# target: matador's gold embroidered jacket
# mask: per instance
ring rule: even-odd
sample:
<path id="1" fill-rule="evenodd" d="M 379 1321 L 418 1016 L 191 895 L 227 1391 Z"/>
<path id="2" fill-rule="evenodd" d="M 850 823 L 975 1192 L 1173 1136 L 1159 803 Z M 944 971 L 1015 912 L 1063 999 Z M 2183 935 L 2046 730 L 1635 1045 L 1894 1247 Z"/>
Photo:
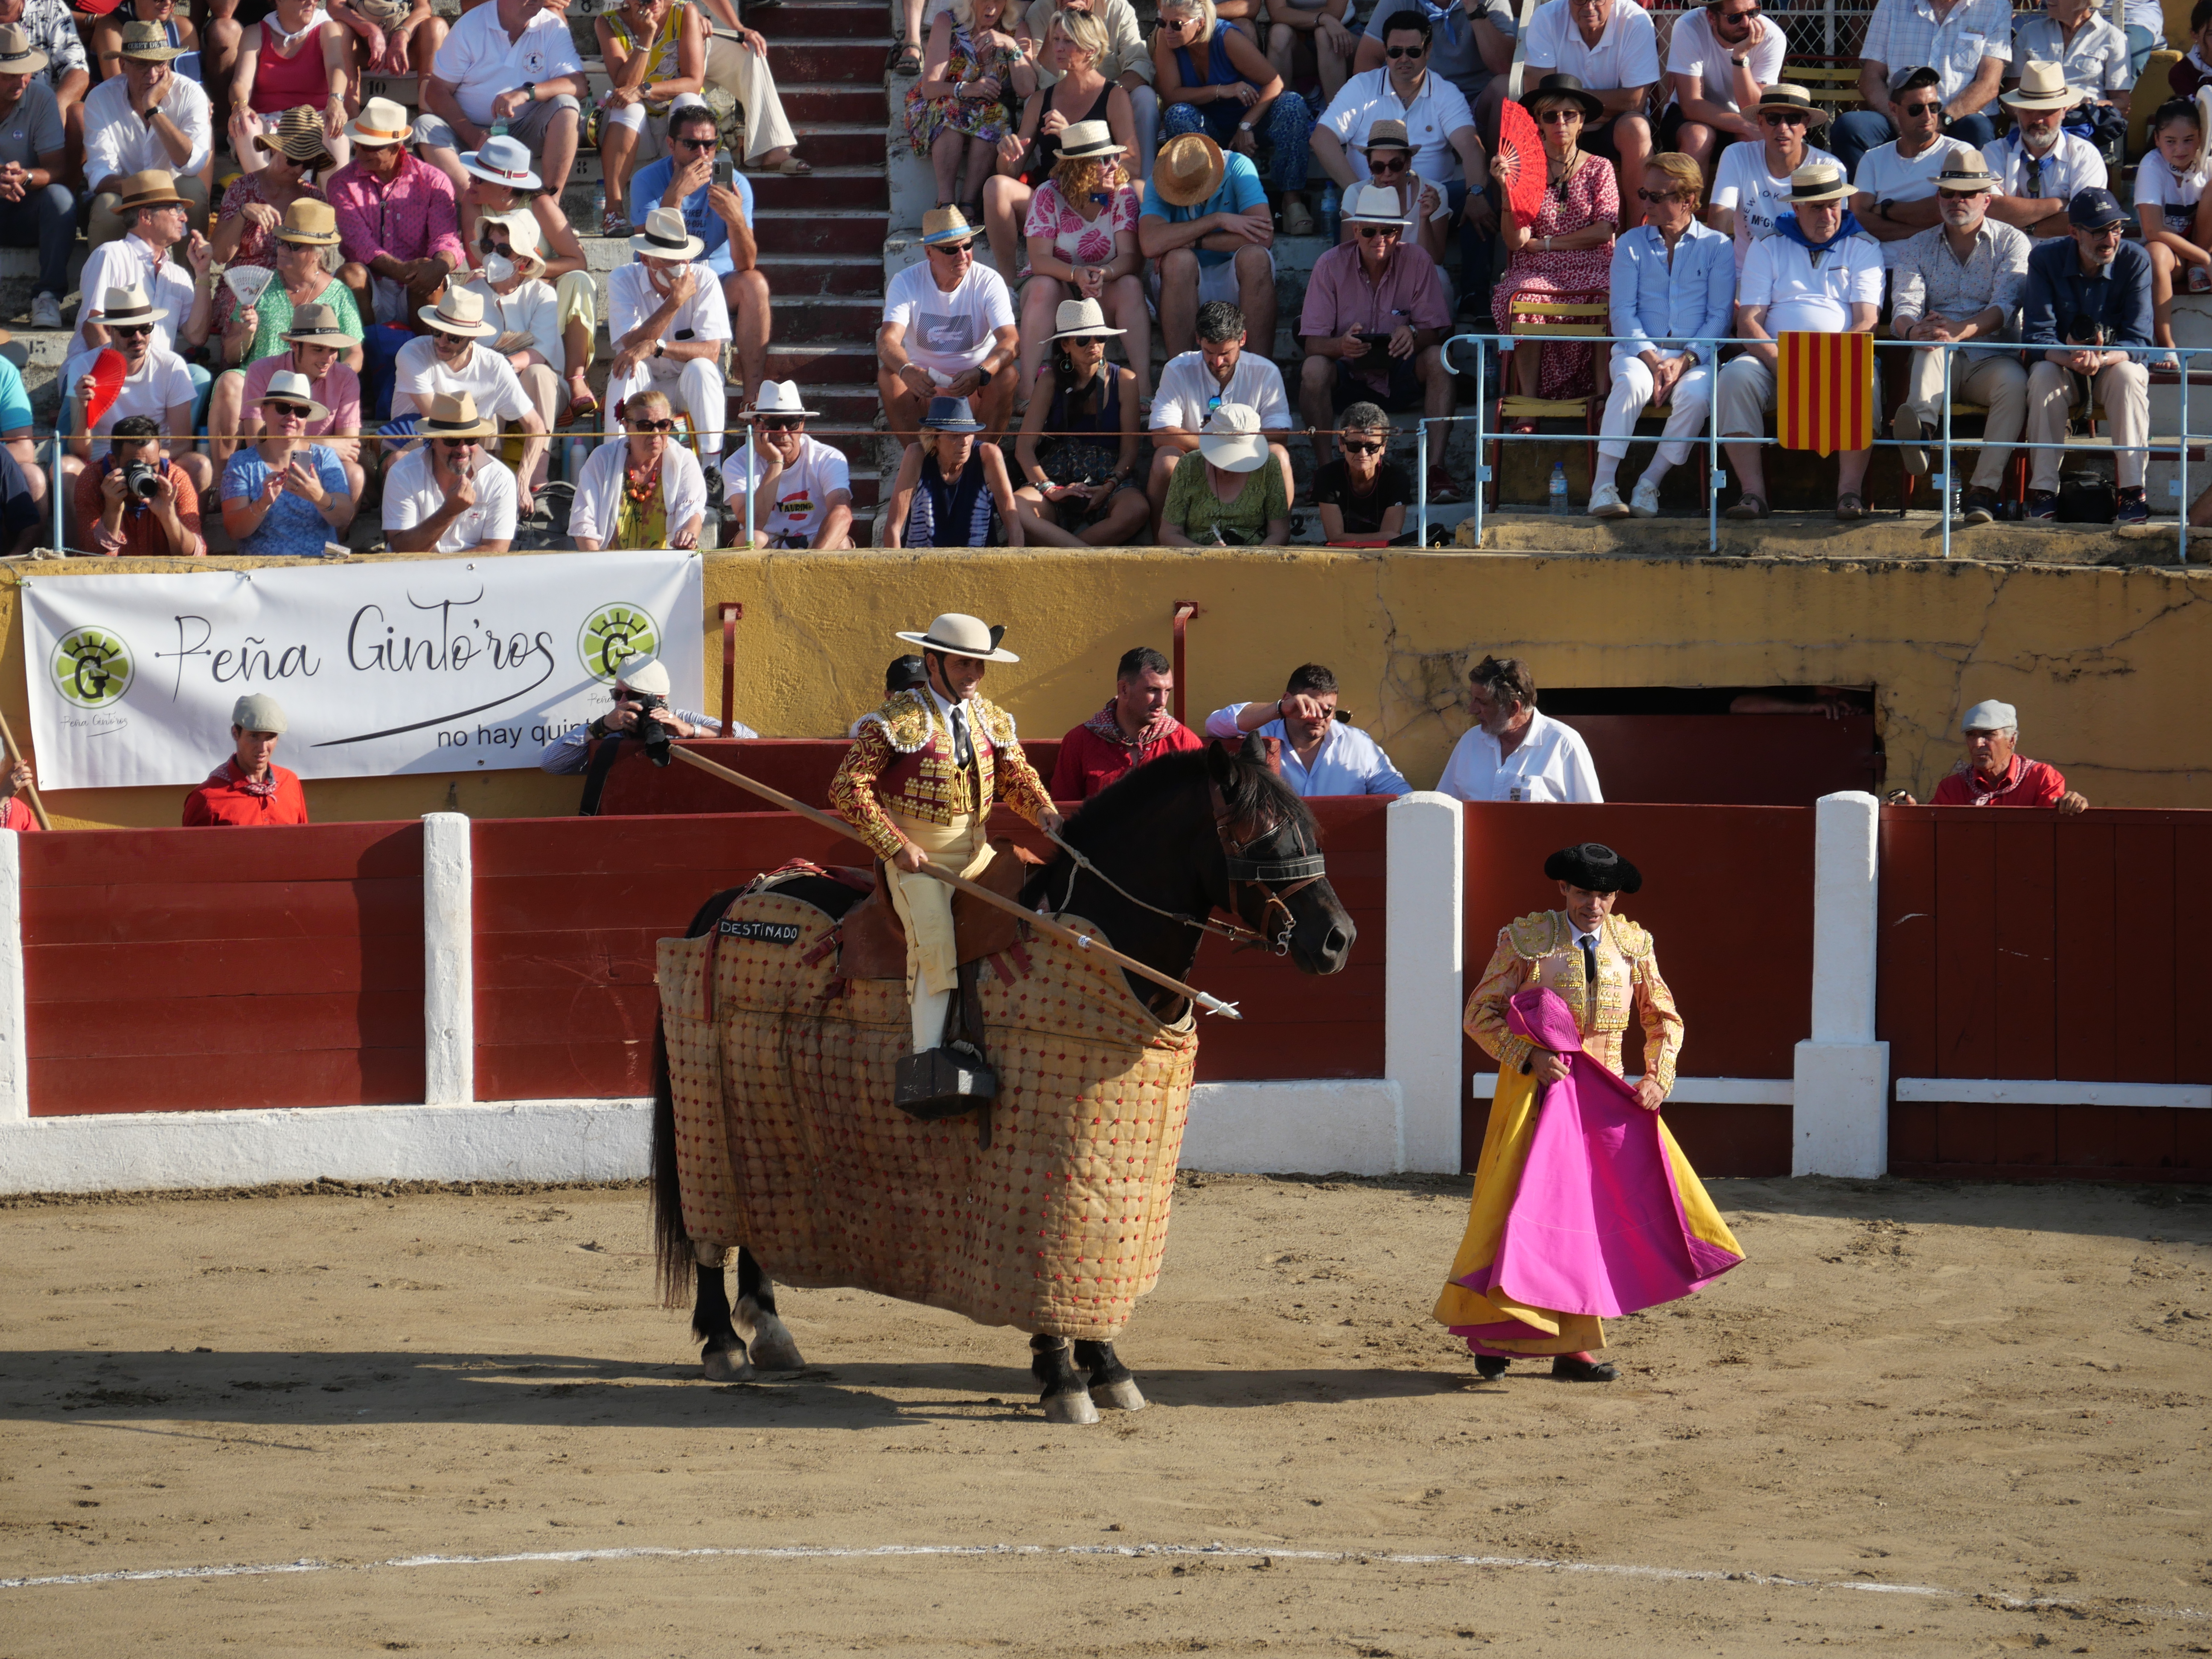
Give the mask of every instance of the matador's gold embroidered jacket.
<path id="1" fill-rule="evenodd" d="M 975 775 L 957 765 L 950 723 L 933 699 L 921 690 L 898 693 L 863 720 L 860 733 L 831 782 L 828 796 L 832 807 L 860 832 L 879 857 L 890 860 L 904 845 L 893 820 L 945 824 L 959 817 L 984 812 L 996 801 L 1006 799 L 1033 823 L 1052 805 L 1046 787 L 1021 750 L 1012 715 L 979 696 L 965 704 L 978 763 Z"/>
<path id="2" fill-rule="evenodd" d="M 1671 1092 L 1683 1035 L 1683 1022 L 1656 963 L 1653 941 L 1648 931 L 1615 913 L 1605 918 L 1596 950 L 1598 980 L 1593 1012 L 1583 955 L 1574 942 L 1574 930 L 1564 911 L 1527 915 L 1500 930 L 1494 954 L 1464 1010 L 1464 1030 L 1504 1069 L 1518 1069 L 1528 1060 L 1534 1044 L 1508 1030 L 1508 1000 L 1529 985 L 1540 985 L 1558 994 L 1573 1012 L 1583 1039 L 1583 1052 L 1618 1075 L 1621 1072 L 1623 1040 L 1632 1002 L 1644 1031 L 1646 1072 Z"/>

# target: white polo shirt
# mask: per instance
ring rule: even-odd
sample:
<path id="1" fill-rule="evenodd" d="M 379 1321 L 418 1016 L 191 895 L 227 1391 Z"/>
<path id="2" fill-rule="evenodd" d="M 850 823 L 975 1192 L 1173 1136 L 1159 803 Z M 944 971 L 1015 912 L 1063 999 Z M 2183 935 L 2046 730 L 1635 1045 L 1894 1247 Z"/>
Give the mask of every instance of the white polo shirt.
<path id="1" fill-rule="evenodd" d="M 2038 198 L 2068 203 L 2080 190 L 2108 186 L 2106 163 L 2094 145 L 2074 134 L 2060 131 L 2057 144 L 2038 161 L 2020 141 L 2016 127 L 2013 134 L 1984 148 L 1981 153 L 1987 168 L 1999 179 L 1998 193 L 2006 197 Z"/>
<path id="2" fill-rule="evenodd" d="M 1586 46 L 1570 14 L 1567 0 L 1548 0 L 1537 9 L 1528 31 L 1525 63 L 1579 77 L 1587 90 L 1600 91 L 1656 84 L 1662 78 L 1655 27 L 1650 15 L 1636 0 L 1615 0 L 1597 46 Z M 1533 94 L 1537 76 L 1531 75 L 1524 82 L 1524 96 Z"/>
<path id="3" fill-rule="evenodd" d="M 1768 307 L 1763 325 L 1768 336 L 1777 337 L 1786 331 L 1843 332 L 1848 331 L 1853 303 L 1879 306 L 1882 297 L 1884 270 L 1881 246 L 1870 237 L 1856 234 L 1839 238 L 1823 252 L 1816 266 L 1808 250 L 1784 235 L 1771 235 L 1753 244 L 1739 280 L 1737 298 L 1741 306 Z"/>
<path id="4" fill-rule="evenodd" d="M 1431 179 L 1449 181 L 1462 178 L 1462 167 L 1448 141 L 1450 134 L 1474 125 L 1471 109 L 1456 87 L 1432 70 L 1425 71 L 1421 88 L 1410 106 L 1403 101 L 1390 82 L 1388 66 L 1348 78 L 1321 118 L 1343 144 L 1356 179 L 1364 181 L 1370 176 L 1365 153 L 1368 133 L 1378 120 L 1403 120 L 1413 148 L 1414 172 Z"/>
<path id="5" fill-rule="evenodd" d="M 568 21 L 562 10 L 550 9 L 538 13 L 516 40 L 510 40 L 493 4 L 465 12 L 455 20 L 434 59 L 434 76 L 453 86 L 464 116 L 478 126 L 489 126 L 494 99 L 503 90 L 583 73 Z"/>
<path id="6" fill-rule="evenodd" d="M 489 541 L 512 541 L 519 516 L 515 477 L 502 463 L 479 451 L 473 482 L 476 502 L 456 517 L 436 542 L 435 551 L 465 551 Z M 411 529 L 434 516 L 445 503 L 445 493 L 437 486 L 427 448 L 417 447 L 396 461 L 386 477 L 381 520 L 386 531 Z"/>
<path id="7" fill-rule="evenodd" d="M 1506 801 L 1601 803 L 1603 799 L 1595 766 L 1583 737 L 1573 727 L 1533 710 L 1528 725 L 1511 756 L 1502 756 L 1499 740 L 1479 726 L 1472 727 L 1457 741 L 1437 787 L 1438 792 L 1466 802 Z"/>
<path id="8" fill-rule="evenodd" d="M 1176 356 L 1164 365 L 1156 388 L 1151 422 L 1152 430 L 1170 428 L 1194 433 L 1202 430 L 1218 403 L 1238 403 L 1256 410 L 1262 429 L 1289 429 L 1292 420 L 1280 371 L 1272 361 L 1248 346 L 1240 355 L 1227 386 L 1220 386 L 1196 349 Z"/>
<path id="9" fill-rule="evenodd" d="M 1721 44 L 1713 33 L 1711 13 L 1702 8 L 1677 13 L 1670 37 L 1666 67 L 1668 76 L 1693 74 L 1700 76 L 1703 100 L 1734 112 L 1739 108 L 1728 92 L 1732 76 L 1732 57 L 1736 49 Z M 1778 23 L 1772 18 L 1761 18 L 1765 36 L 1744 52 L 1755 84 L 1765 88 L 1784 80 L 1781 71 L 1789 44 Z M 1667 105 L 1677 105 L 1680 100 L 1670 90 Z"/>

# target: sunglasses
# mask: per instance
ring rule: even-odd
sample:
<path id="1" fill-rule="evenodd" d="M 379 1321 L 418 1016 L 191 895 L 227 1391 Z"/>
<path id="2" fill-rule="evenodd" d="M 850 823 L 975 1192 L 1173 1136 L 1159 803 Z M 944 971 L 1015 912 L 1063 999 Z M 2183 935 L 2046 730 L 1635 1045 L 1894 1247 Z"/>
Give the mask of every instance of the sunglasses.
<path id="1" fill-rule="evenodd" d="M 1917 116 L 1939 113 L 1942 106 L 1941 100 L 1936 100 L 1911 104 L 1899 103 L 1895 106 L 1904 114 Z"/>
<path id="2" fill-rule="evenodd" d="M 650 420 L 638 419 L 629 422 L 630 430 L 640 434 L 664 434 L 672 432 L 676 427 L 676 422 L 672 419 Z"/>
<path id="3" fill-rule="evenodd" d="M 310 416 L 311 411 L 309 406 L 271 400 L 264 402 L 264 407 L 272 414 L 276 415 L 295 416 L 304 420 Z"/>
<path id="4" fill-rule="evenodd" d="M 1105 337 L 1091 337 L 1072 336 L 1066 338 L 1063 343 L 1068 347 L 1096 347 L 1103 349 L 1106 343 Z"/>
<path id="5" fill-rule="evenodd" d="M 677 147 L 705 151 L 715 149 L 719 144 L 719 137 L 709 137 L 705 138 L 678 138 L 672 141 Z"/>
<path id="6" fill-rule="evenodd" d="M 1370 159 L 1370 175 L 1393 174 L 1405 173 L 1410 169 L 1410 159 L 1400 155 L 1396 159 L 1386 161 Z"/>
<path id="7" fill-rule="evenodd" d="M 949 257 L 970 255 L 974 246 L 970 240 L 948 245 L 941 244 L 930 246 L 928 252 L 943 254 Z"/>
<path id="8" fill-rule="evenodd" d="M 123 337 L 136 337 L 149 336 L 154 332 L 155 325 L 145 324 L 111 326 L 110 332 Z"/>
<path id="9" fill-rule="evenodd" d="M 1582 111 L 1553 108 L 1542 112 L 1538 118 L 1543 125 L 1578 125 L 1583 123 L 1584 118 Z"/>
<path id="10" fill-rule="evenodd" d="M 1647 204 L 1657 204 L 1683 199 L 1694 200 L 1694 197 L 1689 192 L 1678 190 L 1655 192 L 1646 189 L 1639 189 L 1637 193 L 1639 199 Z"/>
<path id="11" fill-rule="evenodd" d="M 780 432 L 793 432 L 803 429 L 805 422 L 803 417 L 786 416 L 764 416 L 760 418 L 759 423 L 763 430 Z M 673 430 L 674 422 L 660 422 L 658 429 Z"/>
<path id="12" fill-rule="evenodd" d="M 1416 58 L 1427 55 L 1428 46 L 1418 46 L 1386 48 L 1385 55 L 1389 59 Z"/>
<path id="13" fill-rule="evenodd" d="M 1744 10 L 1735 12 L 1723 12 L 1717 15 L 1721 21 L 1730 23 L 1747 23 L 1759 18 L 1763 15 L 1762 9 L 1757 6 Z"/>
<path id="14" fill-rule="evenodd" d="M 1771 127 L 1796 126 L 1802 127 L 1808 125 L 1810 117 L 1805 112 L 1795 111 L 1773 112 L 1762 112 L 1761 118 L 1764 124 Z"/>
<path id="15" fill-rule="evenodd" d="M 1360 240 L 1395 240 L 1400 236 L 1401 231 L 1397 226 L 1360 226 L 1356 233 Z"/>
<path id="16" fill-rule="evenodd" d="M 447 450 L 453 451 L 478 447 L 479 441 L 476 436 L 457 438 L 445 437 L 438 441 Z"/>
<path id="17" fill-rule="evenodd" d="M 1367 455 L 1381 453 L 1386 447 L 1381 441 L 1361 443 L 1340 441 L 1340 447 L 1346 453 Z"/>

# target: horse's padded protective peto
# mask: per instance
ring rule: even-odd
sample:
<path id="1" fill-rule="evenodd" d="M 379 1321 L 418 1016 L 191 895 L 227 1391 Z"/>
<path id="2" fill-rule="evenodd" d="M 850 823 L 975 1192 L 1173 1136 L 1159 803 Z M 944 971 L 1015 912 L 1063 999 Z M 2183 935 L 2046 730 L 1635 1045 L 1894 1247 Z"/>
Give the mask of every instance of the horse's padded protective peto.
<path id="1" fill-rule="evenodd" d="M 659 965 L 684 1226 L 695 1243 L 745 1245 L 775 1280 L 788 1285 L 859 1287 L 1032 1333 L 1110 1341 L 1158 1279 L 1198 1042 L 1191 1018 L 1165 1026 L 1133 996 L 1118 969 L 1042 935 L 986 959 L 978 989 L 1000 1082 L 991 1147 L 980 1149 L 965 1118 L 918 1122 L 891 1105 L 893 1065 L 909 1046 L 909 1019 L 900 981 L 845 980 L 822 943 L 836 924 L 815 907 L 771 890 L 738 897 L 716 928 L 696 939 L 659 941 Z"/>
<path id="2" fill-rule="evenodd" d="M 905 928 L 890 898 L 878 864 L 873 891 L 846 914 L 842 930 L 839 967 L 847 979 L 904 979 L 907 971 Z M 1016 941 L 1022 925 L 1018 918 L 963 893 L 955 892 L 952 906 L 957 960 L 963 964 L 1005 951 Z M 1031 869 L 1042 861 L 1007 837 L 992 841 L 994 855 L 975 878 L 978 884 L 1007 898 L 1018 898 Z"/>

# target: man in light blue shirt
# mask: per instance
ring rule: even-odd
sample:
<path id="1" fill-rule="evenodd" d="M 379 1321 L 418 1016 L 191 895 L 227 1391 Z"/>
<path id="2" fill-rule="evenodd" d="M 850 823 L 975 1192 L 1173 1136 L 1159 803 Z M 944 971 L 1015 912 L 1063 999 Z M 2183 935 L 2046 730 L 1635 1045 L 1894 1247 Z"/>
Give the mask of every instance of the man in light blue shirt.
<path id="1" fill-rule="evenodd" d="M 1281 697 L 1273 702 L 1234 703 L 1209 714 L 1205 724 L 1208 735 L 1223 738 L 1256 735 L 1280 740 L 1281 775 L 1300 798 L 1337 795 L 1405 795 L 1412 787 L 1371 737 L 1337 719 L 1338 686 L 1331 670 L 1319 664 L 1306 664 L 1291 672 Z"/>
<path id="2" fill-rule="evenodd" d="M 650 210 L 662 206 L 680 207 L 688 232 L 705 245 L 695 262 L 717 275 L 730 311 L 733 356 L 748 409 L 764 380 L 770 324 L 770 294 L 765 276 L 757 269 L 757 249 L 752 227 L 754 191 L 744 174 L 734 173 L 727 187 L 712 182 L 720 131 L 711 108 L 702 100 L 679 100 L 669 118 L 668 155 L 640 169 L 629 181 L 629 203 L 634 225 L 642 233 Z"/>

